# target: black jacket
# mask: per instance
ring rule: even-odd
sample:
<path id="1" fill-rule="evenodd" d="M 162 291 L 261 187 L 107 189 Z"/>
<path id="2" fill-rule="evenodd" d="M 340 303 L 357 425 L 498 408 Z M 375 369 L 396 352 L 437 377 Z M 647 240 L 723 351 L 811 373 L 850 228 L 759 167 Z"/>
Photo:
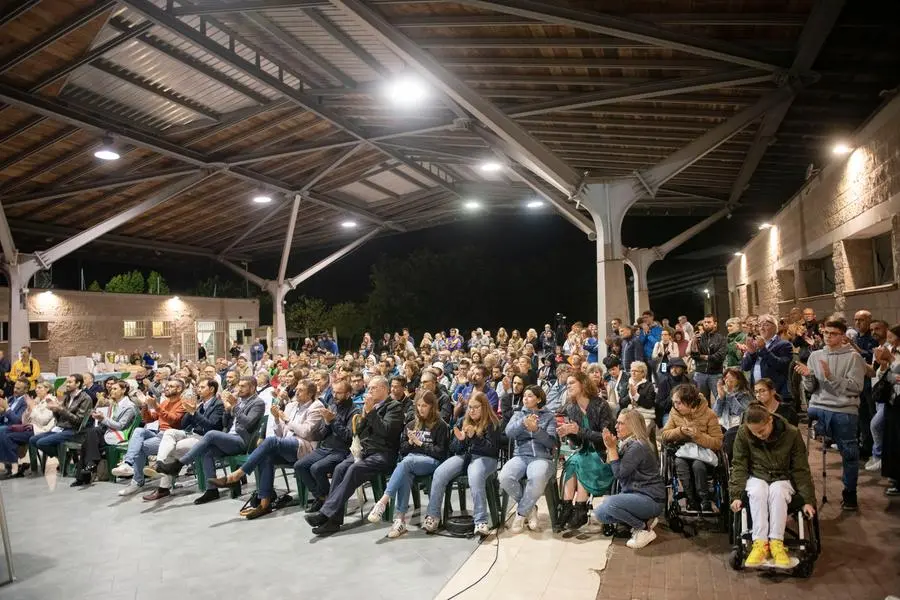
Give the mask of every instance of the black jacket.
<path id="1" fill-rule="evenodd" d="M 69 429 L 78 432 L 84 422 L 85 416 L 89 413 L 92 408 L 93 404 L 89 395 L 82 388 L 73 395 L 67 392 L 63 398 L 61 403 L 63 408 L 59 412 L 55 413 L 57 425 L 63 429 Z"/>
<path id="2" fill-rule="evenodd" d="M 656 406 L 655 402 L 656 398 L 656 392 L 649 380 L 645 380 L 637 386 L 637 391 L 638 397 L 636 402 L 637 406 L 644 409 L 655 410 Z M 626 393 L 619 398 L 619 405 L 622 410 L 628 408 L 631 404 L 631 399 L 628 392 L 628 388 L 626 383 Z"/>
<path id="3" fill-rule="evenodd" d="M 614 434 L 615 419 L 607 402 L 593 398 L 588 405 L 585 414 L 576 402 L 568 402 L 564 409 L 565 416 L 572 422 L 578 425 L 580 429 L 578 434 L 571 434 L 566 436 L 566 440 L 570 440 L 583 447 L 588 444 L 593 445 L 594 449 L 605 457 L 606 450 L 602 435 L 604 428 Z M 584 418 L 586 414 L 588 424 L 588 428 L 584 428 Z"/>
<path id="4" fill-rule="evenodd" d="M 477 436 L 460 441 L 452 434 L 450 438 L 450 453 L 453 455 L 464 455 L 468 453 L 473 456 L 483 456 L 498 459 L 501 445 L 501 429 L 497 425 L 490 424 L 486 429 L 483 436 Z"/>
<path id="5" fill-rule="evenodd" d="M 236 432 L 241 438 L 245 444 L 249 445 L 254 435 L 258 433 L 258 429 L 265 412 L 265 401 L 254 394 L 249 397 L 238 404 L 234 406 L 231 413 L 223 412 L 222 424 L 223 426 L 222 430 L 228 432 L 231 428 L 233 423 L 236 422 Z"/>
<path id="6" fill-rule="evenodd" d="M 446 422 L 439 419 L 431 429 L 414 430 L 414 422 L 409 423 L 408 428 L 401 434 L 400 449 L 400 455 L 405 456 L 409 454 L 420 454 L 432 457 L 440 461 L 446 459 L 448 452 L 450 440 L 450 429 Z M 415 431 L 423 442 L 422 446 L 417 446 L 410 443 L 405 431 Z"/>
<path id="7" fill-rule="evenodd" d="M 633 362 L 644 360 L 642 344 L 638 338 L 632 334 L 632 338 L 621 338 L 621 356 L 620 361 L 622 369 L 626 375 L 630 372 L 630 367 Z"/>
<path id="8" fill-rule="evenodd" d="M 505 427 L 509 422 L 515 410 L 519 409 L 522 405 L 523 398 L 523 394 L 506 393 L 501 399 L 500 402 L 501 412 L 500 431 L 505 431 Z"/>
<path id="9" fill-rule="evenodd" d="M 453 408 L 452 402 L 449 394 L 443 386 L 442 386 L 437 389 L 436 395 L 438 399 L 438 405 L 441 419 L 446 423 L 450 423 L 452 418 Z"/>
<path id="10" fill-rule="evenodd" d="M 668 373 L 659 378 L 656 394 L 656 415 L 655 420 L 658 427 L 663 427 L 662 419 L 664 415 L 669 414 L 672 407 L 671 393 L 674 388 L 683 383 L 691 383 L 691 379 L 687 375 L 683 374 L 677 378 Z"/>
<path id="11" fill-rule="evenodd" d="M 377 453 L 388 453 L 396 456 L 399 451 L 400 443 L 400 436 L 405 422 L 401 403 L 390 397 L 377 408 L 364 415 L 358 429 L 358 433 L 362 447 L 364 457 Z"/>
<path id="12" fill-rule="evenodd" d="M 319 436 L 321 441 L 317 447 L 339 452 L 348 453 L 352 442 L 352 422 L 353 416 L 359 414 L 361 409 L 348 399 L 341 403 L 335 403 L 329 408 L 335 413 L 335 417 L 330 424 L 321 420 Z"/>
<path id="13" fill-rule="evenodd" d="M 223 424 L 224 406 L 220 398 L 216 396 L 208 407 L 205 402 L 198 403 L 197 409 L 193 415 L 185 412 L 181 424 L 181 429 L 185 431 L 192 431 L 197 434 L 202 435 L 209 431 L 218 430 L 222 430 Z"/>
<path id="14" fill-rule="evenodd" d="M 717 332 L 711 334 L 705 333 L 699 335 L 696 339 L 696 346 L 692 340 L 690 356 L 694 359 L 694 371 L 705 374 L 721 374 L 723 370 L 723 365 L 727 351 L 727 342 L 726 338 Z M 700 355 L 707 355 L 709 359 L 705 360 L 700 359 Z"/>

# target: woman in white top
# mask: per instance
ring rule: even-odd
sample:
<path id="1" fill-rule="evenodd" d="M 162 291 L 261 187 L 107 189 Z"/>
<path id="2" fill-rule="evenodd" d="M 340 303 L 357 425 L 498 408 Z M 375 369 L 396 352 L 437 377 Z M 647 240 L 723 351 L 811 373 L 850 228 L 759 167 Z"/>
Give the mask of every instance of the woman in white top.
<path id="1" fill-rule="evenodd" d="M 672 336 L 668 330 L 663 329 L 661 335 L 661 341 L 656 343 L 652 352 L 652 358 L 658 372 L 664 374 L 668 371 L 668 364 L 669 360 L 680 356 L 678 344 L 673 340 Z"/>
<path id="2" fill-rule="evenodd" d="M 49 394 L 50 384 L 40 380 L 35 387 L 36 398 L 32 398 L 29 394 L 25 394 L 26 407 L 21 419 L 21 423 L 0 428 L 0 461 L 7 465 L 6 476 L 10 476 L 11 465 L 18 462 L 20 445 L 26 447 L 32 436 L 50 431 L 57 423 L 54 415 L 47 406 L 46 400 L 52 398 Z M 14 477 L 23 477 L 30 465 L 26 463 L 22 463 Z"/>

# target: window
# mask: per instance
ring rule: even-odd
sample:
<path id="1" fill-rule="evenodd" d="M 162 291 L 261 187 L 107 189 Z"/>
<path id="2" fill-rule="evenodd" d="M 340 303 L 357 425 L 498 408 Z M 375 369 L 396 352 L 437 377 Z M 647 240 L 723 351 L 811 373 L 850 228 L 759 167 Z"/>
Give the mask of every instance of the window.
<path id="1" fill-rule="evenodd" d="M 874 285 L 884 285 L 894 282 L 895 265 L 893 263 L 893 255 L 891 233 L 888 232 L 871 239 L 874 265 Z"/>
<path id="2" fill-rule="evenodd" d="M 819 259 L 802 260 L 800 263 L 804 282 L 806 289 L 806 296 L 810 297 L 834 293 L 835 289 L 835 271 L 834 266 L 833 257 L 831 254 Z"/>
<path id="3" fill-rule="evenodd" d="M 151 321 L 151 333 L 153 338 L 171 337 L 171 321 Z"/>
<path id="4" fill-rule="evenodd" d="M 49 339 L 48 330 L 48 322 L 29 322 L 30 338 L 31 341 L 45 341 Z"/>
<path id="5" fill-rule="evenodd" d="M 243 334 L 244 330 L 248 325 L 244 322 L 228 322 L 228 336 L 229 334 L 228 342 L 229 348 L 233 341 L 237 341 L 242 344 L 246 343 Z"/>
<path id="6" fill-rule="evenodd" d="M 5 322 L 0 322 L 0 342 L 9 342 L 9 326 L 8 322 L 4 321 Z"/>
<path id="7" fill-rule="evenodd" d="M 131 320 L 127 320 L 123 322 L 123 337 L 128 338 L 145 338 L 145 321 Z"/>

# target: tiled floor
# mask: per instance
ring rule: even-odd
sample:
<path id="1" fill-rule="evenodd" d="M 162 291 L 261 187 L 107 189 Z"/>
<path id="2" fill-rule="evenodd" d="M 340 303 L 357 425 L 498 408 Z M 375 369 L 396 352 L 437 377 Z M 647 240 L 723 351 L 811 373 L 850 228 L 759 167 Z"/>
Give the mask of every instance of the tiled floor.
<path id="1" fill-rule="evenodd" d="M 882 600 L 889 594 L 900 595 L 900 498 L 890 499 L 882 494 L 887 483 L 871 474 L 861 473 L 859 481 L 859 513 L 842 513 L 840 509 L 840 457 L 834 452 L 828 452 L 828 502 L 820 513 L 823 552 L 810 579 L 775 576 L 751 570 L 736 572 L 729 567 L 727 561 L 730 550 L 726 534 L 709 532 L 688 539 L 659 527 L 659 539 L 640 551 L 627 549 L 623 540 L 614 540 L 607 567 L 602 574 L 597 600 L 735 600 L 745 598 L 756 600 Z M 821 452 L 813 452 L 810 457 L 819 501 L 822 493 Z"/>
<path id="2" fill-rule="evenodd" d="M 447 600 L 488 573 L 479 583 L 457 597 L 461 600 L 517 600 L 522 599 L 591 600 L 595 598 L 599 583 L 599 573 L 605 566 L 609 539 L 599 534 L 599 527 L 591 526 L 584 528 L 584 535 L 565 539 L 551 532 L 543 498 L 539 504 L 542 527 L 540 532 L 525 532 L 516 536 L 504 531 L 498 541 L 496 535 L 486 539 L 438 595 L 438 600 Z M 498 561 L 491 568 L 495 555 Z"/>
<path id="3" fill-rule="evenodd" d="M 249 523 L 237 515 L 242 502 L 227 498 L 202 506 L 194 506 L 192 489 L 178 490 L 168 499 L 150 505 L 137 496 L 122 500 L 116 493 L 122 486 L 100 482 L 87 489 L 69 488 L 70 478 L 57 483 L 55 475 L 46 478 L 14 479 L 0 483 L 10 526 L 17 582 L 0 588 L 0 600 L 102 599 L 111 600 L 239 598 L 246 599 L 305 597 L 318 600 L 365 599 L 418 600 L 433 598 L 475 549 L 475 541 L 427 535 L 415 529 L 399 540 L 386 540 L 387 524 L 361 526 L 325 539 L 314 538 L 299 509 L 292 507 Z M 351 526 L 359 520 L 358 511 L 346 520 Z"/>

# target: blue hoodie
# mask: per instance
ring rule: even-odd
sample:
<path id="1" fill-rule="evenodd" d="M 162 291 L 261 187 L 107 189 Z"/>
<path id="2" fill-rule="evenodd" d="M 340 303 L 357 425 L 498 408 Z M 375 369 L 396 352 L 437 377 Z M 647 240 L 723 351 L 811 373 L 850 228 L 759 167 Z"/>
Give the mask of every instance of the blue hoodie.
<path id="1" fill-rule="evenodd" d="M 656 343 L 661 341 L 662 326 L 654 323 L 649 329 L 649 333 L 644 333 L 643 329 L 638 329 L 638 336 L 643 348 L 644 357 L 651 357 Z"/>
<path id="2" fill-rule="evenodd" d="M 556 432 L 556 419 L 553 412 L 546 409 L 529 410 L 524 408 L 515 412 L 507 425 L 505 432 L 508 438 L 514 442 L 514 456 L 526 456 L 547 459 L 552 457 L 553 450 L 558 440 Z M 538 415 L 538 429 L 533 432 L 528 431 L 525 427 L 523 422 L 526 416 L 533 413 Z"/>

